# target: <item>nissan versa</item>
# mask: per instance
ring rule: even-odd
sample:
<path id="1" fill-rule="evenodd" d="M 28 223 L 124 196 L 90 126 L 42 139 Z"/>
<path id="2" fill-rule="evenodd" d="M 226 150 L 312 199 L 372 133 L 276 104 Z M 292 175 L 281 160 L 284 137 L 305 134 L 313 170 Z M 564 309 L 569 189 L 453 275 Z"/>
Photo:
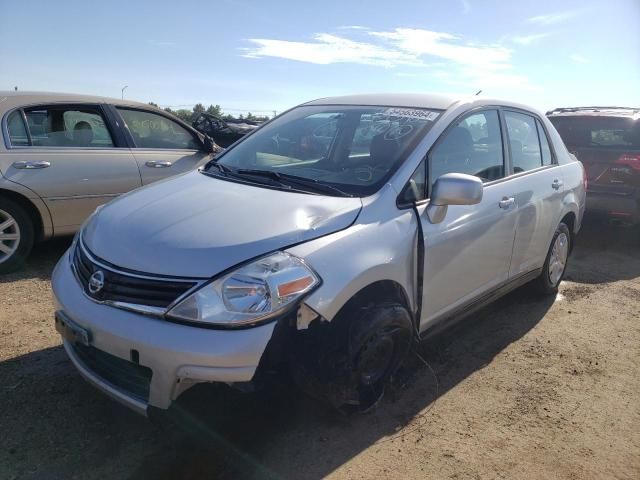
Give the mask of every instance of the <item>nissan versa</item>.
<path id="1" fill-rule="evenodd" d="M 375 404 L 413 342 L 527 281 L 546 294 L 555 292 L 564 275 L 573 240 L 580 227 L 585 203 L 584 171 L 545 116 L 523 105 L 475 97 L 460 100 L 438 96 L 389 94 L 325 98 L 300 105 L 254 131 L 199 170 L 156 183 L 116 199 L 90 217 L 56 267 L 52 279 L 56 303 L 55 321 L 71 361 L 91 384 L 142 414 L 151 406 L 165 409 L 187 389 L 201 382 L 221 382 L 244 388 L 262 385 L 271 372 L 289 369 L 300 388 L 342 410 L 367 410 Z"/>

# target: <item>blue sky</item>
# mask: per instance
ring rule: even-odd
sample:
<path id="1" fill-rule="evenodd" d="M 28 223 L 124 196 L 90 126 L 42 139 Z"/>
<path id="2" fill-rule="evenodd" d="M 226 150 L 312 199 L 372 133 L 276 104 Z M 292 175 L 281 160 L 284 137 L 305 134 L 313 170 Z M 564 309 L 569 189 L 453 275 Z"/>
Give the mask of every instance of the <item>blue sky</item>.
<path id="1" fill-rule="evenodd" d="M 606 104 L 640 106 L 640 0 L 538 0 L 534 2 L 490 0 L 334 1 L 268 0 L 172 1 L 28 1 L 0 0 L 0 90 L 13 89 L 77 92 L 119 97 L 122 86 L 127 85 L 126 98 L 155 102 L 163 106 L 191 106 L 197 102 L 218 104 L 231 113 L 250 110 L 255 113 L 279 111 L 312 98 L 339 94 L 392 91 L 472 94 L 481 89 L 484 95 L 513 99 L 544 109 L 559 106 Z"/>

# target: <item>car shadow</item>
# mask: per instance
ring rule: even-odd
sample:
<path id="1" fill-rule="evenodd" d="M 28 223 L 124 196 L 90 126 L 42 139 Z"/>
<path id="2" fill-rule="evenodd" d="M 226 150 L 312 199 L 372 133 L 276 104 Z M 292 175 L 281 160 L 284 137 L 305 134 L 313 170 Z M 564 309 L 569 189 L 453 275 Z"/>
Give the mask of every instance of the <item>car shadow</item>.
<path id="1" fill-rule="evenodd" d="M 73 237 L 67 236 L 36 244 L 33 250 L 23 266 L 18 270 L 14 272 L 6 274 L 0 274 L 0 283 L 7 283 L 21 280 L 36 279 L 48 280 L 58 260 L 69 247 Z"/>
<path id="2" fill-rule="evenodd" d="M 640 277 L 640 226 L 625 226 L 594 218 L 586 218 L 583 227 L 576 239 L 575 248 L 569 262 L 569 267 L 566 279 L 580 283 L 595 284 L 620 280 L 628 280 Z"/>

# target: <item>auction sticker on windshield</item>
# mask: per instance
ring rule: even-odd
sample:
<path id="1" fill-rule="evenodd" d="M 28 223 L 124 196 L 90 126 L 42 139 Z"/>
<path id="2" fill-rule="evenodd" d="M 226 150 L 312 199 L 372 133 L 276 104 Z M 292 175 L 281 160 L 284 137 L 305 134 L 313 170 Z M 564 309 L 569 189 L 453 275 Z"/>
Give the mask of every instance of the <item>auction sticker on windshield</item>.
<path id="1" fill-rule="evenodd" d="M 413 118 L 420 119 L 428 121 L 434 121 L 440 114 L 437 112 L 427 110 L 410 108 L 403 108 L 393 107 L 395 108 L 390 108 L 384 111 L 384 114 L 391 117 L 396 117 Z"/>

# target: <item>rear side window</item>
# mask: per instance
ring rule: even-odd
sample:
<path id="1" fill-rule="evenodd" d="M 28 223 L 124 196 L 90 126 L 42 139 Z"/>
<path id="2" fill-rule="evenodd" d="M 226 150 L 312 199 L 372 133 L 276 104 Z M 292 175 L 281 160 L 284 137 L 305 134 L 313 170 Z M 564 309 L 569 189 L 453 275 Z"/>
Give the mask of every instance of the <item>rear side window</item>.
<path id="1" fill-rule="evenodd" d="M 536 118 L 536 123 L 539 137 L 540 141 L 540 145 L 542 157 L 542 164 L 546 166 L 547 165 L 551 165 L 553 162 L 552 155 L 547 135 L 540 121 Z"/>
<path id="2" fill-rule="evenodd" d="M 29 146 L 29 141 L 26 128 L 23 120 L 21 111 L 17 110 L 10 114 L 7 120 L 7 126 L 10 142 L 12 146 Z"/>
<path id="3" fill-rule="evenodd" d="M 445 133 L 438 142 L 430 154 L 430 165 L 429 178 L 431 185 L 442 175 L 449 173 L 463 173 L 476 176 L 486 182 L 504 177 L 504 162 L 502 138 L 498 113 L 495 109 L 471 114 L 466 117 Z"/>
<path id="4" fill-rule="evenodd" d="M 514 173 L 519 173 L 531 170 L 542 166 L 542 158 L 541 147 L 535 118 L 529 115 L 510 111 L 505 111 L 505 118 Z"/>
<path id="5" fill-rule="evenodd" d="M 549 117 L 561 136 L 564 142 L 568 147 L 579 148 L 586 148 L 590 147 L 597 148 L 640 148 L 640 120 L 622 117 L 588 116 L 566 116 L 564 117 Z"/>
<path id="6" fill-rule="evenodd" d="M 177 123 L 161 115 L 145 111 L 120 108 L 118 110 L 123 118 L 133 138 L 136 148 L 165 149 L 187 149 L 196 150 L 200 148 L 200 144 L 196 140 L 192 133 Z"/>
<path id="7" fill-rule="evenodd" d="M 57 147 L 104 148 L 114 146 L 111 135 L 106 125 L 104 118 L 98 108 L 90 107 L 69 107 L 54 106 L 50 107 L 37 107 L 26 109 L 25 114 L 27 121 L 27 126 L 31 135 L 31 146 Z"/>

